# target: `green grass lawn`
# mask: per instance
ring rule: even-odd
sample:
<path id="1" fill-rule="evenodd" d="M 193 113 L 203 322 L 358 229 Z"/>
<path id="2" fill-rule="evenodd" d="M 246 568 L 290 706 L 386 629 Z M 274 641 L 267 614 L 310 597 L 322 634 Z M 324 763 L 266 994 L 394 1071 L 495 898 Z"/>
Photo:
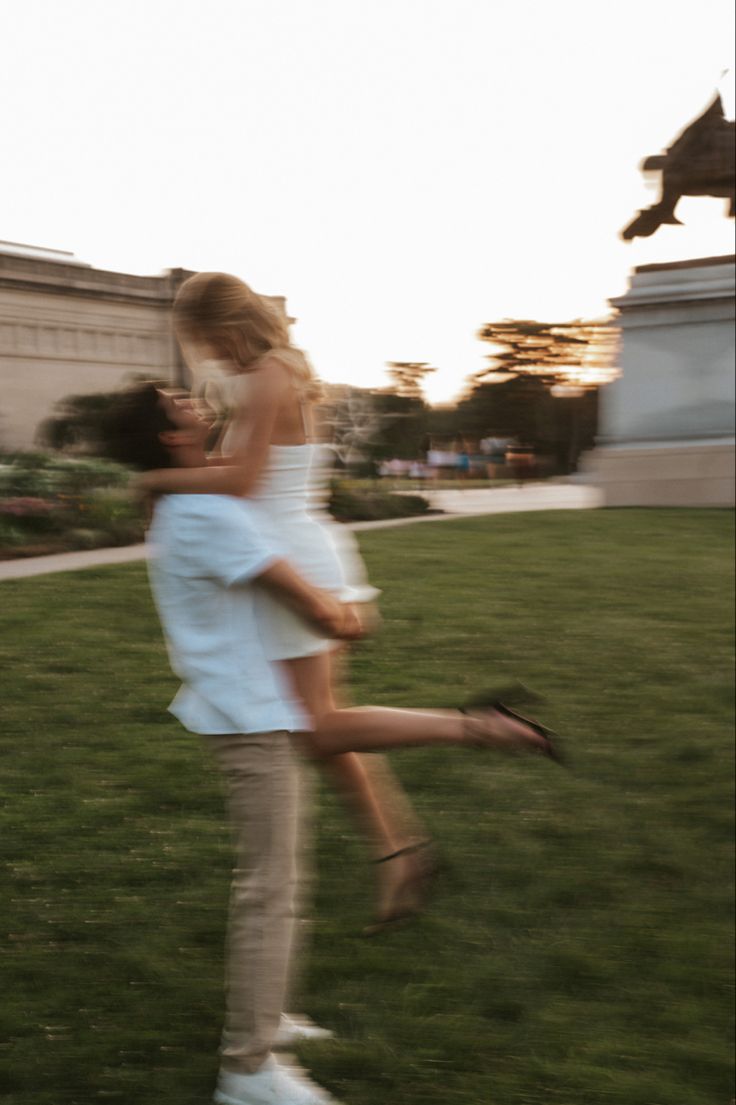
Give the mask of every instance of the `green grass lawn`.
<path id="1" fill-rule="evenodd" d="M 305 1048 L 300 1057 L 346 1105 L 727 1105 L 733 1094 L 731 1063 L 731 515 L 725 512 L 649 510 L 508 515 L 369 532 L 360 538 L 373 580 L 384 589 L 382 632 L 355 650 L 351 677 L 357 701 L 396 705 L 453 705 L 477 688 L 517 675 L 550 696 L 545 718 L 566 735 L 574 770 L 449 748 L 394 755 L 394 764 L 441 847 L 447 870 L 436 899 L 421 922 L 371 942 L 357 936 L 371 909 L 371 873 L 366 854 L 331 793 L 321 792 L 318 803 L 317 886 L 300 1007 L 337 1032 L 336 1042 Z M 142 565 L 0 583 L 3 793 L 0 837 L 7 878 L 2 894 L 0 1096 L 6 1105 L 205 1105 L 212 1095 L 221 1012 L 221 964 L 229 859 L 218 780 L 200 745 L 164 713 L 173 688 Z"/>

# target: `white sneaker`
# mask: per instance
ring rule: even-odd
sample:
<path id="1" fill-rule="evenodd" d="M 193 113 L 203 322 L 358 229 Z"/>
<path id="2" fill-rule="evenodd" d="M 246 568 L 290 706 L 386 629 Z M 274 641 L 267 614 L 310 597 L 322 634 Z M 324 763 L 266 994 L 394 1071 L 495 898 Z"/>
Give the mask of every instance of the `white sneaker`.
<path id="1" fill-rule="evenodd" d="M 290 1071 L 278 1065 L 271 1057 L 256 1074 L 246 1075 L 221 1070 L 214 1098 L 215 1105 L 339 1105 L 330 1094 L 300 1073 Z"/>
<path id="2" fill-rule="evenodd" d="M 330 1039 L 334 1038 L 334 1033 L 327 1029 L 317 1026 L 307 1018 L 302 1016 L 296 1017 L 282 1014 L 278 1031 L 273 1047 L 278 1050 L 286 1049 L 296 1046 L 300 1043 Z"/>

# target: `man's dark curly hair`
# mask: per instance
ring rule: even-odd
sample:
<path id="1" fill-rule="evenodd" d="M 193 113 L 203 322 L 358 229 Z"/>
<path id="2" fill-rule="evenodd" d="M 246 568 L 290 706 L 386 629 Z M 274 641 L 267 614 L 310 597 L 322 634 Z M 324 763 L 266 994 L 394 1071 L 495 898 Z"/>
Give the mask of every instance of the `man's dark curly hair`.
<path id="1" fill-rule="evenodd" d="M 160 402 L 159 388 L 166 385 L 152 381 L 144 381 L 120 392 L 111 403 L 104 420 L 104 435 L 107 456 L 119 462 L 143 470 L 171 467 L 170 454 L 159 439 L 159 434 L 176 428 L 167 415 Z"/>

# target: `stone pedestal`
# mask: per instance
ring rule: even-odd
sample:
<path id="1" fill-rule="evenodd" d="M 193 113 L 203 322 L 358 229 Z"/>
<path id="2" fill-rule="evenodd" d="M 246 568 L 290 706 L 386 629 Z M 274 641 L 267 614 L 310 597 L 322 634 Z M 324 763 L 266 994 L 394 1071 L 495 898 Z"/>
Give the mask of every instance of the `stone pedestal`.
<path id="1" fill-rule="evenodd" d="M 734 506 L 734 358 L 735 272 L 733 256 L 645 266 L 635 268 L 628 293 L 610 302 L 618 309 L 622 333 L 621 378 L 602 392 L 601 428 L 597 447 L 585 457 L 581 470 L 584 480 L 601 488 L 606 506 Z"/>

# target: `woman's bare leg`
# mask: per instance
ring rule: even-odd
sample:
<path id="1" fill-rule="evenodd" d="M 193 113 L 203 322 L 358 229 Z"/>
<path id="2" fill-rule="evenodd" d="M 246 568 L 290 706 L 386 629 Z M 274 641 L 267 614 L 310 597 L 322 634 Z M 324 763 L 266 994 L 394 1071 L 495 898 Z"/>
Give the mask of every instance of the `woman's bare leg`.
<path id="1" fill-rule="evenodd" d="M 335 698 L 330 653 L 285 662 L 294 688 L 311 715 L 314 725 L 313 731 L 302 736 L 305 747 L 331 775 L 346 799 L 351 810 L 362 822 L 379 856 L 388 857 L 403 849 L 409 841 L 402 837 L 391 815 L 390 791 L 399 787 L 379 789 L 371 783 L 360 756 L 353 753 L 435 744 L 481 744 L 502 749 L 544 750 L 546 741 L 526 725 L 497 711 L 488 711 L 484 719 L 474 721 L 457 712 L 397 710 L 378 708 L 338 708 Z M 425 858 L 414 851 L 409 851 L 380 866 L 378 923 L 371 931 L 378 931 L 388 922 L 416 912 L 426 892 L 422 888 L 430 877 Z"/>
<path id="2" fill-rule="evenodd" d="M 415 813 L 408 797 L 382 756 L 365 757 L 349 750 L 326 756 L 312 744 L 312 734 L 304 734 L 302 740 L 335 786 L 366 836 L 376 860 L 383 859 L 428 839 L 428 833 Z M 340 676 L 339 655 L 335 652 L 285 662 L 296 693 L 318 726 L 321 718 L 341 713 L 335 698 Z M 405 901 L 408 886 L 415 884 L 419 860 L 412 853 L 396 856 L 392 863 L 382 863 L 377 866 L 378 896 L 377 918 L 379 925 L 396 911 L 397 903 Z"/>
<path id="3" fill-rule="evenodd" d="M 457 711 L 392 709 L 376 707 L 338 708 L 331 690 L 331 667 L 328 653 L 286 661 L 296 691 L 305 703 L 314 702 L 314 708 L 310 710 L 315 728 L 305 738 L 312 756 L 330 757 L 349 752 L 371 752 L 438 744 L 480 744 L 502 750 L 548 751 L 547 741 L 528 724 L 494 710 L 488 710 L 482 720 L 472 719 Z"/>
<path id="4" fill-rule="evenodd" d="M 359 755 L 350 750 L 326 756 L 319 747 L 312 744 L 312 734 L 306 734 L 302 739 L 312 755 L 317 759 L 359 821 L 371 844 L 376 858 L 388 855 L 405 846 L 412 837 L 416 839 L 419 822 L 415 818 L 410 838 L 392 814 L 397 805 L 403 806 L 402 822 L 412 822 L 408 812 L 410 804 L 387 765 L 383 765 L 381 773 L 383 777 L 381 785 L 375 781 L 375 773 Z M 342 713 L 335 699 L 336 683 L 336 658 L 334 653 L 324 653 L 285 662 L 295 691 L 318 727 L 322 718 Z M 400 802 L 397 796 L 400 791 L 403 796 Z"/>
<path id="5" fill-rule="evenodd" d="M 455 711 L 393 709 L 374 707 L 360 707 L 335 710 L 324 715 L 308 735 L 312 756 L 329 758 L 348 751 L 367 752 L 433 745 L 453 745 L 486 747 L 504 751 L 548 752 L 548 742 L 529 725 L 500 713 L 490 710 L 482 717 L 472 718 Z"/>

